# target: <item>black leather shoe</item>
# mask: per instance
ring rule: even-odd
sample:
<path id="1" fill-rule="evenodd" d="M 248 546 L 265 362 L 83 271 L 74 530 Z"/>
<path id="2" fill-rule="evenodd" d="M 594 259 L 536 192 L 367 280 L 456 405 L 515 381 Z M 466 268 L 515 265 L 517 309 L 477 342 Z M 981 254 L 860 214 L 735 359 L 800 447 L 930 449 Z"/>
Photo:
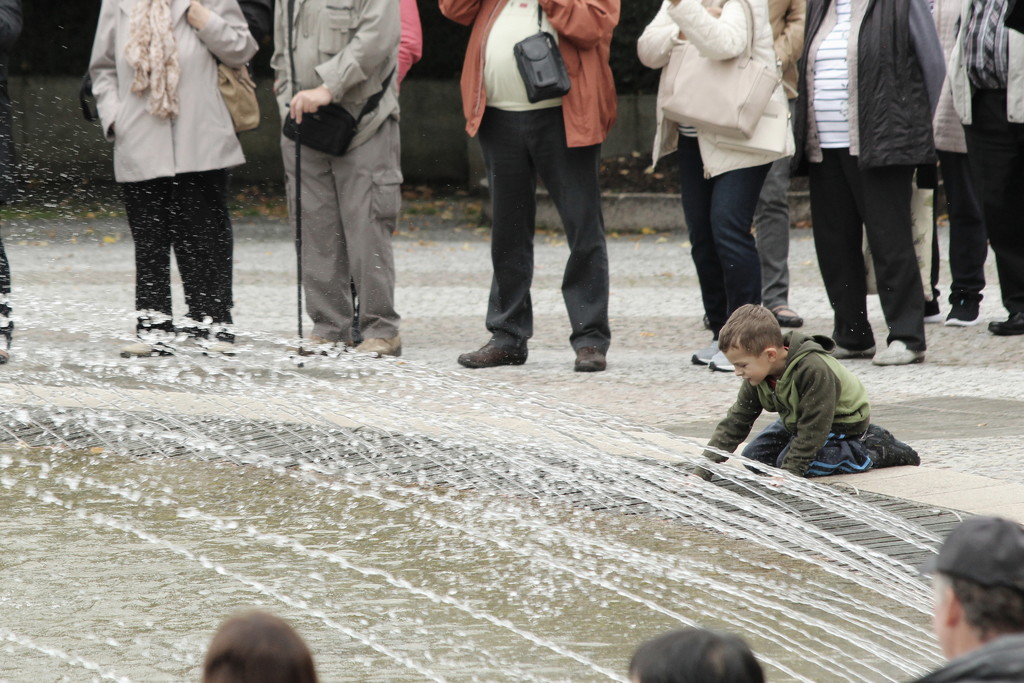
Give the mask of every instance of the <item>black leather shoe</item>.
<path id="1" fill-rule="evenodd" d="M 604 371 L 607 366 L 605 353 L 595 347 L 582 347 L 576 351 L 576 358 L 574 368 L 575 372 L 593 372 Z"/>
<path id="2" fill-rule="evenodd" d="M 997 321 L 989 323 L 988 328 L 992 334 L 1000 336 L 1005 336 L 1024 335 L 1024 312 L 1017 312 L 1011 314 L 1006 321 Z"/>
<path id="3" fill-rule="evenodd" d="M 771 309 L 778 322 L 781 327 L 790 328 L 798 328 L 803 326 L 804 322 L 803 318 L 785 304 Z"/>
<path id="4" fill-rule="evenodd" d="M 473 369 L 493 367 L 505 365 L 523 365 L 527 359 L 527 350 L 525 346 L 521 348 L 507 347 L 501 347 L 489 342 L 478 350 L 460 355 L 457 362 L 464 367 Z"/>

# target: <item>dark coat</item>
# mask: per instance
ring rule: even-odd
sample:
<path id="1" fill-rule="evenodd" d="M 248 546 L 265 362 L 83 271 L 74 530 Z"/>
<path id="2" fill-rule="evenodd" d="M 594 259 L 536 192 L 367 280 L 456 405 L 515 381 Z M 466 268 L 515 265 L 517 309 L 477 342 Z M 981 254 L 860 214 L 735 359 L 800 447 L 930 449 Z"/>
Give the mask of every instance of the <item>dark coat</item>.
<path id="1" fill-rule="evenodd" d="M 857 94 L 859 145 L 858 163 L 862 169 L 899 165 L 913 166 L 936 162 L 932 129 L 932 116 L 943 74 L 932 74 L 931 62 L 942 57 L 937 35 L 913 35 L 929 29 L 912 22 L 911 2 L 904 0 L 869 0 L 857 39 Z M 831 0 L 809 0 L 805 43 L 799 70 L 799 95 L 796 107 L 794 130 L 796 149 L 793 165 L 795 174 L 806 174 L 806 145 L 808 129 L 807 90 L 806 76 L 812 42 L 822 25 Z M 923 60 L 928 60 L 929 73 L 925 73 Z M 930 23 L 930 32 L 934 34 L 934 25 Z"/>
<path id="2" fill-rule="evenodd" d="M 979 648 L 952 660 L 945 666 L 913 682 L 915 683 L 1006 683 L 1024 681 L 1024 633 L 997 638 Z"/>
<path id="3" fill-rule="evenodd" d="M 0 0 L 0 203 L 7 203 L 13 198 L 16 189 L 15 170 L 15 154 L 13 138 L 13 121 L 12 106 L 8 91 L 8 76 L 9 52 L 22 31 L 22 16 L 20 0 Z"/>
<path id="4" fill-rule="evenodd" d="M 271 34 L 273 27 L 274 0 L 239 0 L 239 4 L 248 23 L 250 32 L 258 44 L 262 44 L 265 37 Z"/>

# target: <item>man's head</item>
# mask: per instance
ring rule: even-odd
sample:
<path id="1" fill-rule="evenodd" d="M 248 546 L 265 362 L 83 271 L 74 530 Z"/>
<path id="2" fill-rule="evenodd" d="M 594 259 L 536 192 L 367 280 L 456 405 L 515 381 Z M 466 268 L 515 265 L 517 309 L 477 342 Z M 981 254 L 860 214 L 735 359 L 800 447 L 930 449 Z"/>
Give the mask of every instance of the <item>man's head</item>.
<path id="1" fill-rule="evenodd" d="M 782 331 L 774 314 L 765 307 L 749 304 L 736 309 L 719 333 L 719 348 L 726 356 L 734 367 L 737 375 L 745 379 L 752 385 L 758 385 L 767 377 L 778 373 L 784 365 L 785 353 Z"/>
<path id="2" fill-rule="evenodd" d="M 938 640 L 947 657 L 952 658 L 968 652 L 1001 635 L 1013 633 L 1024 633 L 1024 528 L 1011 521 L 993 517 L 976 517 L 967 520 L 954 529 L 944 543 L 938 555 L 925 564 L 921 571 L 934 575 L 935 601 L 933 615 L 933 623 Z"/>

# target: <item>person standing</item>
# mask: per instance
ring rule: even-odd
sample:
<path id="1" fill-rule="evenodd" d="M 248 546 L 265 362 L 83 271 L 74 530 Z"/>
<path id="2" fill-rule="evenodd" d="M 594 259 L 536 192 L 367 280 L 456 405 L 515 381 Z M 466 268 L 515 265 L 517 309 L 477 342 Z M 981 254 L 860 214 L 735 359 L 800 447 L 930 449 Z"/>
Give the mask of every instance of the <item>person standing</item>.
<path id="1" fill-rule="evenodd" d="M 8 73 L 9 55 L 11 48 L 21 33 L 22 25 L 21 0 L 0 0 L 0 204 L 10 202 L 15 192 L 15 165 L 13 135 L 12 107 L 8 89 Z M 0 241 L 0 365 L 8 363 L 14 328 L 9 297 L 11 290 L 11 282 L 9 262 L 1 238 Z"/>
<path id="2" fill-rule="evenodd" d="M 122 188 L 128 219 L 135 245 L 137 341 L 122 348 L 122 357 L 168 355 L 173 352 L 167 342 L 176 335 L 171 309 L 170 256 L 173 248 L 181 276 L 188 310 L 186 322 L 177 328 L 204 344 L 210 352 L 233 353 L 234 336 L 227 327 L 232 323 L 232 227 L 226 201 L 228 168 L 245 162 L 232 122 L 217 85 L 217 62 L 240 69 L 258 52 L 237 0 L 103 0 L 90 63 L 91 84 L 104 134 L 114 145 L 114 173 Z"/>
<path id="3" fill-rule="evenodd" d="M 1010 520 L 994 517 L 973 517 L 963 522 L 950 533 L 937 554 L 922 566 L 922 572 L 933 577 L 933 627 L 941 649 L 949 661 L 941 667 L 918 679 L 913 683 L 945 683 L 989 681 L 1024 681 L 1024 528 Z"/>
<path id="4" fill-rule="evenodd" d="M 802 58 L 794 130 L 797 139 L 794 172 L 809 174 L 813 233 L 819 266 L 834 315 L 835 358 L 872 358 L 875 365 L 889 366 L 921 362 L 925 359 L 924 293 L 913 242 L 911 207 L 912 182 L 915 166 L 936 162 L 931 122 L 944 76 L 942 51 L 926 0 L 809 0 L 806 37 Z M 887 329 L 887 348 L 876 354 L 873 332 L 867 314 L 867 286 L 862 250 L 865 229 Z"/>
<path id="5" fill-rule="evenodd" d="M 761 304 L 761 277 L 756 243 L 751 230 L 755 208 L 765 178 L 774 160 L 793 154 L 792 132 L 788 124 L 776 152 L 734 148 L 711 130 L 678 125 L 663 115 L 663 105 L 676 86 L 669 79 L 672 51 L 690 43 L 706 58 L 716 60 L 732 60 L 752 48 L 751 56 L 763 65 L 776 63 L 766 1 L 737 0 L 720 7 L 706 8 L 697 0 L 666 0 L 638 39 L 637 50 L 641 62 L 651 68 L 662 68 L 657 105 L 657 123 L 653 155 L 655 162 L 674 151 L 679 168 L 681 201 L 692 246 L 691 254 L 698 276 L 704 308 L 713 337 L 711 343 L 691 356 L 692 363 L 729 373 L 734 369 L 718 345 L 719 332 L 732 313 L 745 304 Z M 775 106 L 784 111 L 787 97 L 780 83 L 771 96 Z"/>
<path id="6" fill-rule="evenodd" d="M 789 305 L 789 273 L 788 262 L 791 225 L 788 198 L 791 157 L 784 157 L 773 162 L 763 185 L 754 215 L 755 235 L 761 268 L 762 304 L 771 310 L 782 327 L 797 328 L 803 326 L 803 319 Z M 797 61 L 803 49 L 806 8 L 806 0 L 768 0 L 768 6 L 775 50 L 792 113 L 797 94 Z"/>
<path id="7" fill-rule="evenodd" d="M 972 181 L 964 130 L 953 106 L 952 93 L 948 87 L 943 87 L 933 123 L 936 149 L 940 164 L 939 169 L 943 179 L 949 222 L 948 255 L 951 277 L 948 299 L 951 308 L 945 319 L 945 325 L 963 327 L 977 325 L 980 321 L 980 304 L 985 283 L 984 267 L 988 252 L 988 240 L 980 203 Z M 963 3 L 972 0 L 934 0 L 933 15 L 945 55 L 950 56 L 954 43 Z M 939 255 L 938 242 L 933 240 L 932 284 L 933 296 L 939 295 L 936 287 Z"/>
<path id="8" fill-rule="evenodd" d="M 1003 304 L 1009 314 L 1007 320 L 990 322 L 988 328 L 993 335 L 1005 336 L 1024 335 L 1024 228 L 1020 217 L 1024 214 L 1024 118 L 1024 35 L 1003 25 L 1008 3 L 1004 0 L 964 0 L 961 8 L 958 33 L 949 60 L 949 82 L 955 109 L 964 127 L 967 152 L 973 180 L 980 199 L 987 233 L 995 257 Z"/>
<path id="9" fill-rule="evenodd" d="M 356 351 L 392 356 L 401 356 L 400 317 L 394 307 L 395 273 L 391 240 L 400 207 L 400 147 L 396 69 L 401 28 L 399 4 L 391 0 L 277 0 L 275 18 L 275 49 L 271 62 L 275 75 L 275 91 L 283 120 L 290 114 L 296 121 L 333 102 L 358 115 L 370 98 L 380 96 L 376 105 L 362 117 L 347 152 L 339 157 L 304 146 L 301 152 L 302 241 L 303 283 L 307 311 L 314 324 L 309 340 L 322 346 L 353 345 L 353 283 L 360 300 L 360 326 L 363 339 Z M 282 134 L 281 141 L 291 217 L 295 221 L 296 172 L 296 143 Z"/>
<path id="10" fill-rule="evenodd" d="M 576 354 L 574 371 L 604 371 L 611 335 L 608 317 L 609 275 L 598 175 L 600 147 L 615 120 L 617 101 L 609 60 L 612 33 L 619 20 L 620 0 L 439 0 L 440 11 L 449 19 L 472 27 L 460 81 L 468 135 L 479 135 L 488 177 L 492 207 L 491 253 L 493 276 L 485 325 L 492 337 L 481 349 L 460 355 L 457 362 L 468 369 L 523 364 L 528 358 L 527 342 L 533 336 L 532 286 L 537 176 L 542 180 L 562 218 L 570 252 L 562 280 L 562 292 L 571 325 L 570 343 Z M 530 103 L 513 55 L 514 44 L 538 32 L 539 27 L 556 37 L 572 87 L 563 97 Z"/>

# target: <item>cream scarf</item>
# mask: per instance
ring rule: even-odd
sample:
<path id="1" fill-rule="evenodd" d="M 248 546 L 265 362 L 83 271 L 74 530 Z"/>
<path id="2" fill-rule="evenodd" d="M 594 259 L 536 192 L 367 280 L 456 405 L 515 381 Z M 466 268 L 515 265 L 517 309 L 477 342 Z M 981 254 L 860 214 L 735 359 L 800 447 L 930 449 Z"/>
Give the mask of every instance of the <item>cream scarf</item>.
<path id="1" fill-rule="evenodd" d="M 129 36 L 125 49 L 125 56 L 135 72 L 130 92 L 140 96 L 149 91 L 148 111 L 153 115 L 162 118 L 172 118 L 177 116 L 179 107 L 178 94 L 180 71 L 177 56 L 177 47 L 170 15 L 171 0 L 138 0 L 132 8 L 129 24 Z"/>

